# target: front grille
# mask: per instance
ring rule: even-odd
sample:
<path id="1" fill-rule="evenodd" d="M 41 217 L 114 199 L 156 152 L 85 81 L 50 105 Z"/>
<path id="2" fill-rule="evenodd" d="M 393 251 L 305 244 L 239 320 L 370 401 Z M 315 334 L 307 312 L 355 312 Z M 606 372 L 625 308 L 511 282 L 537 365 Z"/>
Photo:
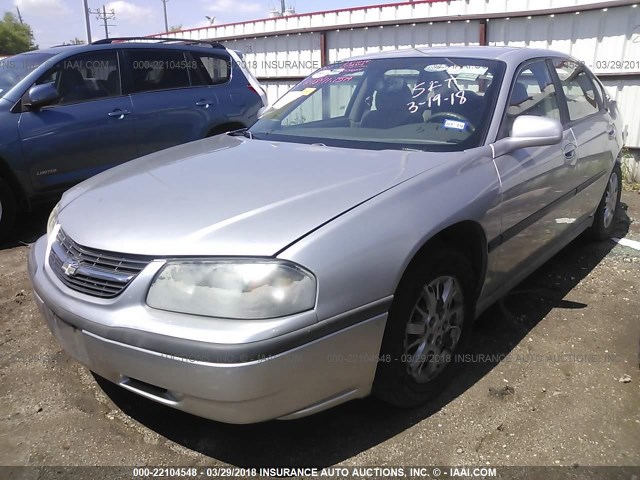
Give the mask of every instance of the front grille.
<path id="1" fill-rule="evenodd" d="M 119 295 L 146 266 L 153 258 L 137 255 L 125 255 L 93 249 L 77 244 L 60 229 L 55 242 L 53 243 L 49 260 L 49 265 L 58 278 L 68 287 L 78 292 L 101 298 L 113 298 Z"/>

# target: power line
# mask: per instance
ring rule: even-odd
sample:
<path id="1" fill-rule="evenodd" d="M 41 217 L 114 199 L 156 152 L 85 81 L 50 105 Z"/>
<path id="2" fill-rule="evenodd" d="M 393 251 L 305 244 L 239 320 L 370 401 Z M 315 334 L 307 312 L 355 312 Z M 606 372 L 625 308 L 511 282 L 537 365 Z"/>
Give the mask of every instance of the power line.
<path id="1" fill-rule="evenodd" d="M 98 9 L 94 10 L 89 9 L 87 10 L 89 14 L 95 14 L 97 19 L 102 21 L 103 23 L 106 38 L 109 38 L 109 32 L 108 28 L 116 25 L 107 23 L 111 20 L 115 19 L 115 13 L 114 8 L 107 12 L 105 5 L 103 5 L 102 10 Z"/>

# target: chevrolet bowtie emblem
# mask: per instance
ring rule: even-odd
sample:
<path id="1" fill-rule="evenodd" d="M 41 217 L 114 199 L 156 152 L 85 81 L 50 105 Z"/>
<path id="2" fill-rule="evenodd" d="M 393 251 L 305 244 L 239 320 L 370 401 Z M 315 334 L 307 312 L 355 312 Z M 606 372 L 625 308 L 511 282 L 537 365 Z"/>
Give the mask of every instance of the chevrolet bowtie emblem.
<path id="1" fill-rule="evenodd" d="M 75 275 L 80 265 L 76 262 L 71 262 L 69 263 L 65 262 L 62 266 L 62 270 L 67 276 L 71 277 Z"/>

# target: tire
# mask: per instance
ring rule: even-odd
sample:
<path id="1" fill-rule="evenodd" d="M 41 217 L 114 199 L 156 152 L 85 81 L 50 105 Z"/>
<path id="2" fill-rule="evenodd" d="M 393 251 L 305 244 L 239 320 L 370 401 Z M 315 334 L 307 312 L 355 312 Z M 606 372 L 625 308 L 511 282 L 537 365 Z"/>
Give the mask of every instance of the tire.
<path id="1" fill-rule="evenodd" d="M 0 241 L 4 240 L 11 230 L 15 222 L 16 210 L 16 203 L 11 189 L 7 183 L 0 177 Z"/>
<path id="2" fill-rule="evenodd" d="M 616 162 L 599 205 L 594 215 L 594 219 L 593 224 L 590 230 L 590 235 L 594 240 L 601 241 L 609 239 L 613 232 L 615 225 L 615 214 L 620 201 L 622 186 L 622 175 L 620 163 Z"/>
<path id="3" fill-rule="evenodd" d="M 433 251 L 429 256 L 412 264 L 403 277 L 397 290 L 389 315 L 381 347 L 381 353 L 373 388 L 374 395 L 386 402 L 401 407 L 414 407 L 427 401 L 442 391 L 461 364 L 456 356 L 468 340 L 473 317 L 474 276 L 469 260 L 456 250 L 444 247 Z M 450 302 L 449 308 L 442 309 L 443 305 L 433 302 L 444 297 L 445 303 Z M 455 292 L 448 298 L 445 292 Z"/>

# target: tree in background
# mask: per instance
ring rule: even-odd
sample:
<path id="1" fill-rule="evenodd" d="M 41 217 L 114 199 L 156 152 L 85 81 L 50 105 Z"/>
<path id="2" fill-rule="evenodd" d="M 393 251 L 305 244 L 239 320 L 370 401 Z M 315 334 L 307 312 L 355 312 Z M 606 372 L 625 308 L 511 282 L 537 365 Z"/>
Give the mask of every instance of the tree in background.
<path id="1" fill-rule="evenodd" d="M 177 32 L 182 30 L 182 24 L 178 24 L 180 25 L 175 25 L 170 27 L 168 31 L 170 33 Z"/>
<path id="2" fill-rule="evenodd" d="M 13 55 L 38 48 L 34 41 L 34 37 L 31 28 L 28 24 L 21 23 L 13 13 L 6 12 L 2 20 L 0 20 L 0 54 Z"/>

